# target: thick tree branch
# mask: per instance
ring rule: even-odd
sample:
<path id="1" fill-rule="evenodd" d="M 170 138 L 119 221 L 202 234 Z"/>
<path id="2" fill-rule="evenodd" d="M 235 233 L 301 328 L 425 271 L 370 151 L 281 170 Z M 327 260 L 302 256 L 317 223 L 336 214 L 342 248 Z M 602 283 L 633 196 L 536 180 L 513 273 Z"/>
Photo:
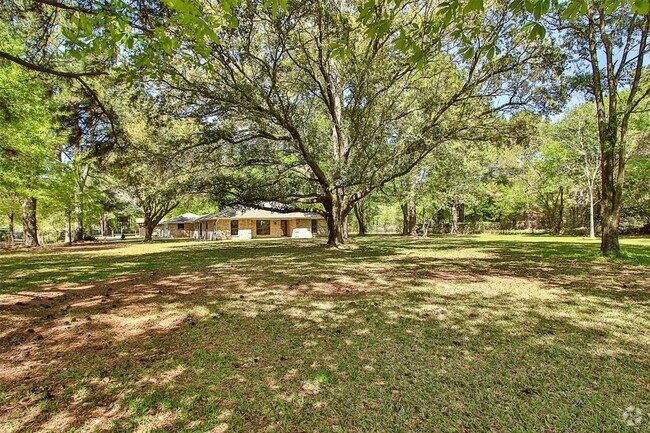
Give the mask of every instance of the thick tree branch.
<path id="1" fill-rule="evenodd" d="M 75 72 L 61 71 L 50 68 L 46 66 L 33 63 L 12 55 L 6 52 L 0 51 L 0 57 L 34 71 L 48 74 L 65 78 L 74 79 L 85 77 L 89 77 L 107 75 L 107 72 L 103 71 Z"/>

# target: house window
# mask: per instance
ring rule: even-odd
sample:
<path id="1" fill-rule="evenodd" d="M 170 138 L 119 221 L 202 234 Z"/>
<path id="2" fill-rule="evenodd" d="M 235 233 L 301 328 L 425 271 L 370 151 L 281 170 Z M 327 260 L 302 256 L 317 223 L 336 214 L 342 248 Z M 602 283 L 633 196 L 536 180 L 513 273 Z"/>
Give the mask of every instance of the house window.
<path id="1" fill-rule="evenodd" d="M 177 224 L 177 229 L 180 230 L 184 230 L 184 223 L 181 223 Z"/>
<path id="2" fill-rule="evenodd" d="M 318 220 L 311 220 L 311 229 L 313 235 L 318 234 Z"/>
<path id="3" fill-rule="evenodd" d="M 256 234 L 259 236 L 270 235 L 270 220 L 257 220 L 256 223 Z"/>
<path id="4" fill-rule="evenodd" d="M 231 220 L 230 225 L 230 227 L 231 235 L 234 236 L 238 235 L 238 220 Z"/>

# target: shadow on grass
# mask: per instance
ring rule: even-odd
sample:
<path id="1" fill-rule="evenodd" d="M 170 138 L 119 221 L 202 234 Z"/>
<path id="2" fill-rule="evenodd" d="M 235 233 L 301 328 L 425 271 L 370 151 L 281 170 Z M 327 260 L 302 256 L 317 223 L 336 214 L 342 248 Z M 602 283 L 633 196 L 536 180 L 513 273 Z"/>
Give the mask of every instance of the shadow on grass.
<path id="1" fill-rule="evenodd" d="M 173 242 L 141 246 L 14 255 L 0 265 L 3 289 L 0 335 L 0 389 L 4 411 L 0 415 L 8 431 L 106 428 L 116 430 L 205 431 L 225 425 L 235 430 L 331 430 L 334 425 L 347 431 L 426 430 L 438 425 L 440 431 L 531 430 L 613 431 L 621 428 L 619 409 L 643 400 L 649 371 L 647 247 L 631 246 L 635 258 L 615 262 L 597 259 L 597 245 L 553 239 L 531 242 L 476 238 L 438 238 L 417 241 L 393 237 L 359 238 L 359 248 L 350 251 L 324 250 L 320 241 L 228 243 Z"/>

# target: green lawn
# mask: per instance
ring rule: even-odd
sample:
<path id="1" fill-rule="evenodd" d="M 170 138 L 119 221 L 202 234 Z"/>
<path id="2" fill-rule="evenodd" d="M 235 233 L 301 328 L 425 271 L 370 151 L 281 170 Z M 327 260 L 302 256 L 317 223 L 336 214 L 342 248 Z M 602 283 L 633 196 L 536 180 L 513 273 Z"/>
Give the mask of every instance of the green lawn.
<path id="1" fill-rule="evenodd" d="M 320 240 L 224 242 L 158 241 L 148 245 L 132 242 L 43 249 L 29 252 L 0 253 L 0 431 L 245 431 L 455 431 L 518 431 L 543 432 L 650 431 L 650 239 L 624 239 L 625 257 L 614 261 L 598 257 L 598 242 L 575 238 L 539 236 L 482 236 L 478 237 L 438 237 L 422 240 L 388 237 L 364 237 L 350 250 L 328 250 Z M 628 428 L 623 421 L 623 409 L 633 405 L 644 411 L 641 425 Z"/>

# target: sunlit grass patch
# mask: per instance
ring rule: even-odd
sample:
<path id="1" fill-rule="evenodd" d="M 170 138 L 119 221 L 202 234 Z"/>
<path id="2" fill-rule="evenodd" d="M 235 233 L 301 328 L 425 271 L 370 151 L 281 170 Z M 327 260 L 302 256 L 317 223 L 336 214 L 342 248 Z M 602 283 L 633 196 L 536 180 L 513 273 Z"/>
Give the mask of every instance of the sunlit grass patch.
<path id="1" fill-rule="evenodd" d="M 497 255 L 492 253 L 486 248 L 464 248 L 437 249 L 422 249 L 400 248 L 396 249 L 395 252 L 399 257 L 409 256 L 421 258 L 460 259 L 458 260 L 479 259 L 493 259 L 497 257 Z"/>

